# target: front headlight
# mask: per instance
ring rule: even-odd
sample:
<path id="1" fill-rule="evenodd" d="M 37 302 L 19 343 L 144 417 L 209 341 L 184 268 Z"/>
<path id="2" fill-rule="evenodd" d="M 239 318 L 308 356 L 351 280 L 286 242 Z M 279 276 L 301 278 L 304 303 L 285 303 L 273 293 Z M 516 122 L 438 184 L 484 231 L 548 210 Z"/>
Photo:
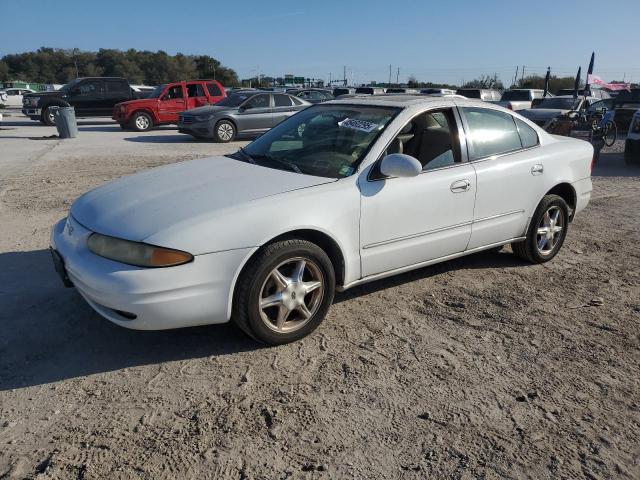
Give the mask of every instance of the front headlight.
<path id="1" fill-rule="evenodd" d="M 98 255 L 108 259 L 131 265 L 143 267 L 164 267 L 175 266 L 187 263 L 193 261 L 193 256 L 186 252 L 154 246 L 142 243 L 125 240 L 96 233 L 94 233 L 89 236 L 87 243 L 89 250 Z"/>
<path id="2" fill-rule="evenodd" d="M 214 118 L 214 114 L 204 114 L 202 115 L 195 115 L 195 120 L 200 122 L 204 121 L 208 121 L 213 119 Z"/>

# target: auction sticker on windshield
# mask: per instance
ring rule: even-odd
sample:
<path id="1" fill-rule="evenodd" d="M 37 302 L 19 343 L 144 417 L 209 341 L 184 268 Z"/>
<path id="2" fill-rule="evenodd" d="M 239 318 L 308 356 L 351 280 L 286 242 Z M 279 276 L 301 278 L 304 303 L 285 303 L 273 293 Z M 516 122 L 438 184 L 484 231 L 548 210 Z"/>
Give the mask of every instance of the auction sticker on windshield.
<path id="1" fill-rule="evenodd" d="M 351 119 L 347 118 L 337 123 L 341 127 L 361 131 L 368 133 L 374 130 L 379 125 L 363 120 Z"/>

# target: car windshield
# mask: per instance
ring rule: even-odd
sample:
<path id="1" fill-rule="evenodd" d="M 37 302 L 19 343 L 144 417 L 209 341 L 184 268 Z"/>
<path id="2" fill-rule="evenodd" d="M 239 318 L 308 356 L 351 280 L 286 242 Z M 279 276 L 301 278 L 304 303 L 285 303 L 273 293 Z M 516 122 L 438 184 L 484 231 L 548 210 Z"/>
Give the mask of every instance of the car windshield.
<path id="1" fill-rule="evenodd" d="M 268 167 L 288 170 L 310 175 L 333 178 L 342 178 L 353 174 L 371 146 L 400 109 L 396 108 L 354 105 L 328 105 L 324 104 L 308 108 L 284 121 L 235 154 L 230 157 Z"/>
<path id="2" fill-rule="evenodd" d="M 231 94 L 222 100 L 216 103 L 216 107 L 217 106 L 238 107 L 240 105 L 246 100 L 252 96 L 251 94 Z"/>
<path id="3" fill-rule="evenodd" d="M 576 109 L 580 101 L 579 99 L 567 98 L 561 98 L 555 97 L 553 98 L 546 98 L 535 107 L 534 108 L 548 109 L 571 110 Z"/>
<path id="4" fill-rule="evenodd" d="M 522 91 L 515 90 L 513 91 L 505 91 L 502 96 L 501 101 L 526 101 L 531 100 L 530 96 L 530 92 L 526 90 Z"/>
<path id="5" fill-rule="evenodd" d="M 153 90 L 147 97 L 148 98 L 159 98 L 166 86 L 166 84 L 156 86 Z"/>
<path id="6" fill-rule="evenodd" d="M 66 92 L 70 91 L 73 87 L 82 81 L 82 79 L 75 79 L 64 85 L 58 90 L 61 92 Z"/>

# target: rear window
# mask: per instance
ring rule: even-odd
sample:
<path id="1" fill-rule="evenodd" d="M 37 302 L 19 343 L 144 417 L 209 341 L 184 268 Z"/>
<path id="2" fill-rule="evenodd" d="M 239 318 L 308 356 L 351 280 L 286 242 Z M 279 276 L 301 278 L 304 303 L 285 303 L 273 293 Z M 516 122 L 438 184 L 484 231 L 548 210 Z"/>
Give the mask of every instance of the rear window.
<path id="1" fill-rule="evenodd" d="M 221 96 L 222 94 L 221 90 L 220 89 L 216 83 L 207 83 L 207 89 L 209 93 L 210 96 Z"/>
<path id="2" fill-rule="evenodd" d="M 125 81 L 110 80 L 106 80 L 105 83 L 107 93 L 111 93 L 124 94 L 128 93 L 130 89 L 129 85 Z"/>
<path id="3" fill-rule="evenodd" d="M 456 93 L 460 95 L 464 96 L 468 98 L 473 98 L 480 99 L 481 97 L 481 90 L 473 90 L 461 89 L 456 91 Z"/>
<path id="4" fill-rule="evenodd" d="M 275 107 L 288 107 L 292 106 L 291 98 L 287 95 L 279 94 L 274 94 L 274 99 Z"/>
<path id="5" fill-rule="evenodd" d="M 579 105 L 580 99 L 566 98 L 553 97 L 544 99 L 534 108 L 549 109 L 571 110 L 575 108 Z"/>
<path id="6" fill-rule="evenodd" d="M 373 94 L 374 92 L 373 88 L 362 87 L 355 89 L 355 93 L 360 94 Z"/>

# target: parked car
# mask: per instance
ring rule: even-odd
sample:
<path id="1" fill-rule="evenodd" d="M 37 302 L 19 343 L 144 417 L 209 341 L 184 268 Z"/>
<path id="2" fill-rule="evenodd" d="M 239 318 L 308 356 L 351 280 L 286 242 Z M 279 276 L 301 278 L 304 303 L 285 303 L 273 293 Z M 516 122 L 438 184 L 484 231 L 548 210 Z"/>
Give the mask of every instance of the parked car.
<path id="1" fill-rule="evenodd" d="M 321 103 L 335 98 L 332 93 L 326 90 L 322 89 L 288 89 L 286 93 L 293 95 L 306 101 L 310 103 Z"/>
<path id="2" fill-rule="evenodd" d="M 502 94 L 501 100 L 496 102 L 499 105 L 514 111 L 532 108 L 532 102 L 537 99 L 544 99 L 544 90 L 540 89 L 510 89 L 504 91 Z M 548 94 L 548 98 L 554 95 Z"/>
<path id="3" fill-rule="evenodd" d="M 8 88 L 0 91 L 0 103 L 6 107 L 18 107 L 22 106 L 23 99 L 23 95 L 31 93 L 35 93 L 35 90 L 24 88 Z"/>
<path id="4" fill-rule="evenodd" d="M 270 345 L 302 339 L 319 325 L 331 305 L 335 290 L 345 290 L 363 283 L 510 243 L 516 255 L 533 263 L 549 262 L 560 250 L 572 220 L 588 203 L 591 190 L 590 168 L 594 151 L 590 143 L 566 137 L 554 137 L 511 111 L 487 103 L 443 97 L 374 96 L 315 104 L 287 119 L 236 153 L 172 164 L 116 180 L 82 195 L 72 205 L 68 216 L 54 225 L 50 239 L 55 266 L 67 286 L 73 285 L 99 314 L 119 325 L 136 329 L 163 329 L 233 321 L 252 337 Z"/>
<path id="5" fill-rule="evenodd" d="M 378 95 L 385 94 L 385 90 L 384 88 L 376 87 L 359 87 L 355 89 L 355 94 L 374 95 Z"/>
<path id="6" fill-rule="evenodd" d="M 221 101 L 217 105 L 197 108 L 184 112 L 179 116 L 178 127 L 179 132 L 191 135 L 196 138 L 210 138 L 217 142 L 225 143 L 234 140 L 238 135 L 248 136 L 261 134 L 270 129 L 288 117 L 310 106 L 309 102 L 288 94 L 263 92 L 254 92 L 247 94 L 234 94 Z"/>
<path id="7" fill-rule="evenodd" d="M 220 83 L 214 80 L 191 80 L 160 85 L 146 98 L 129 101 L 117 104 L 113 110 L 113 119 L 117 121 L 124 130 L 128 128 L 138 131 L 147 131 L 160 125 L 177 123 L 179 114 L 187 110 L 202 106 L 215 104 L 227 96 L 224 89 Z"/>
<path id="8" fill-rule="evenodd" d="M 632 118 L 637 110 L 640 109 L 640 88 L 635 88 L 628 91 L 620 91 L 614 100 L 615 116 L 615 120 L 619 130 L 627 131 L 630 127 Z"/>
<path id="9" fill-rule="evenodd" d="M 490 89 L 466 88 L 461 88 L 456 91 L 456 94 L 461 95 L 467 98 L 478 99 L 485 101 L 501 101 L 501 95 L 498 90 Z"/>
<path id="10" fill-rule="evenodd" d="M 588 96 L 601 100 L 611 98 L 611 96 L 608 91 L 597 88 L 592 87 Z M 573 98 L 574 93 L 574 89 L 560 89 L 554 94 L 557 96 L 572 96 Z M 584 96 L 584 89 L 578 89 L 578 96 Z"/>
<path id="11" fill-rule="evenodd" d="M 355 93 L 355 88 L 349 87 L 338 87 L 334 88 L 332 93 L 335 98 L 337 98 L 342 95 L 347 95 Z"/>
<path id="12" fill-rule="evenodd" d="M 441 88 L 425 88 L 420 90 L 420 93 L 423 94 L 434 95 L 432 94 L 451 95 L 456 94 L 456 91 L 451 89 Z"/>
<path id="13" fill-rule="evenodd" d="M 565 114 L 572 110 L 579 111 L 585 110 L 593 103 L 600 100 L 594 97 L 588 97 L 585 99 L 582 97 L 574 98 L 573 95 L 569 96 L 557 96 L 544 99 L 533 108 L 520 110 L 518 113 L 532 121 L 541 127 L 546 125 L 551 120 Z"/>
<path id="14" fill-rule="evenodd" d="M 417 89 L 401 87 L 391 87 L 385 89 L 385 93 L 390 94 L 416 94 L 420 92 Z"/>
<path id="15" fill-rule="evenodd" d="M 629 128 L 626 140 L 625 141 L 625 146 L 624 155 L 625 163 L 630 164 L 640 164 L 640 110 L 637 110 L 633 116 Z"/>
<path id="16" fill-rule="evenodd" d="M 119 77 L 86 77 L 73 80 L 56 91 L 38 92 L 23 95 L 23 104 L 22 113 L 33 120 L 37 120 L 47 125 L 55 125 L 53 113 L 50 106 L 74 107 L 76 117 L 92 117 L 111 116 L 115 105 L 121 102 L 137 98 L 137 94 L 133 90 L 126 79 Z"/>

